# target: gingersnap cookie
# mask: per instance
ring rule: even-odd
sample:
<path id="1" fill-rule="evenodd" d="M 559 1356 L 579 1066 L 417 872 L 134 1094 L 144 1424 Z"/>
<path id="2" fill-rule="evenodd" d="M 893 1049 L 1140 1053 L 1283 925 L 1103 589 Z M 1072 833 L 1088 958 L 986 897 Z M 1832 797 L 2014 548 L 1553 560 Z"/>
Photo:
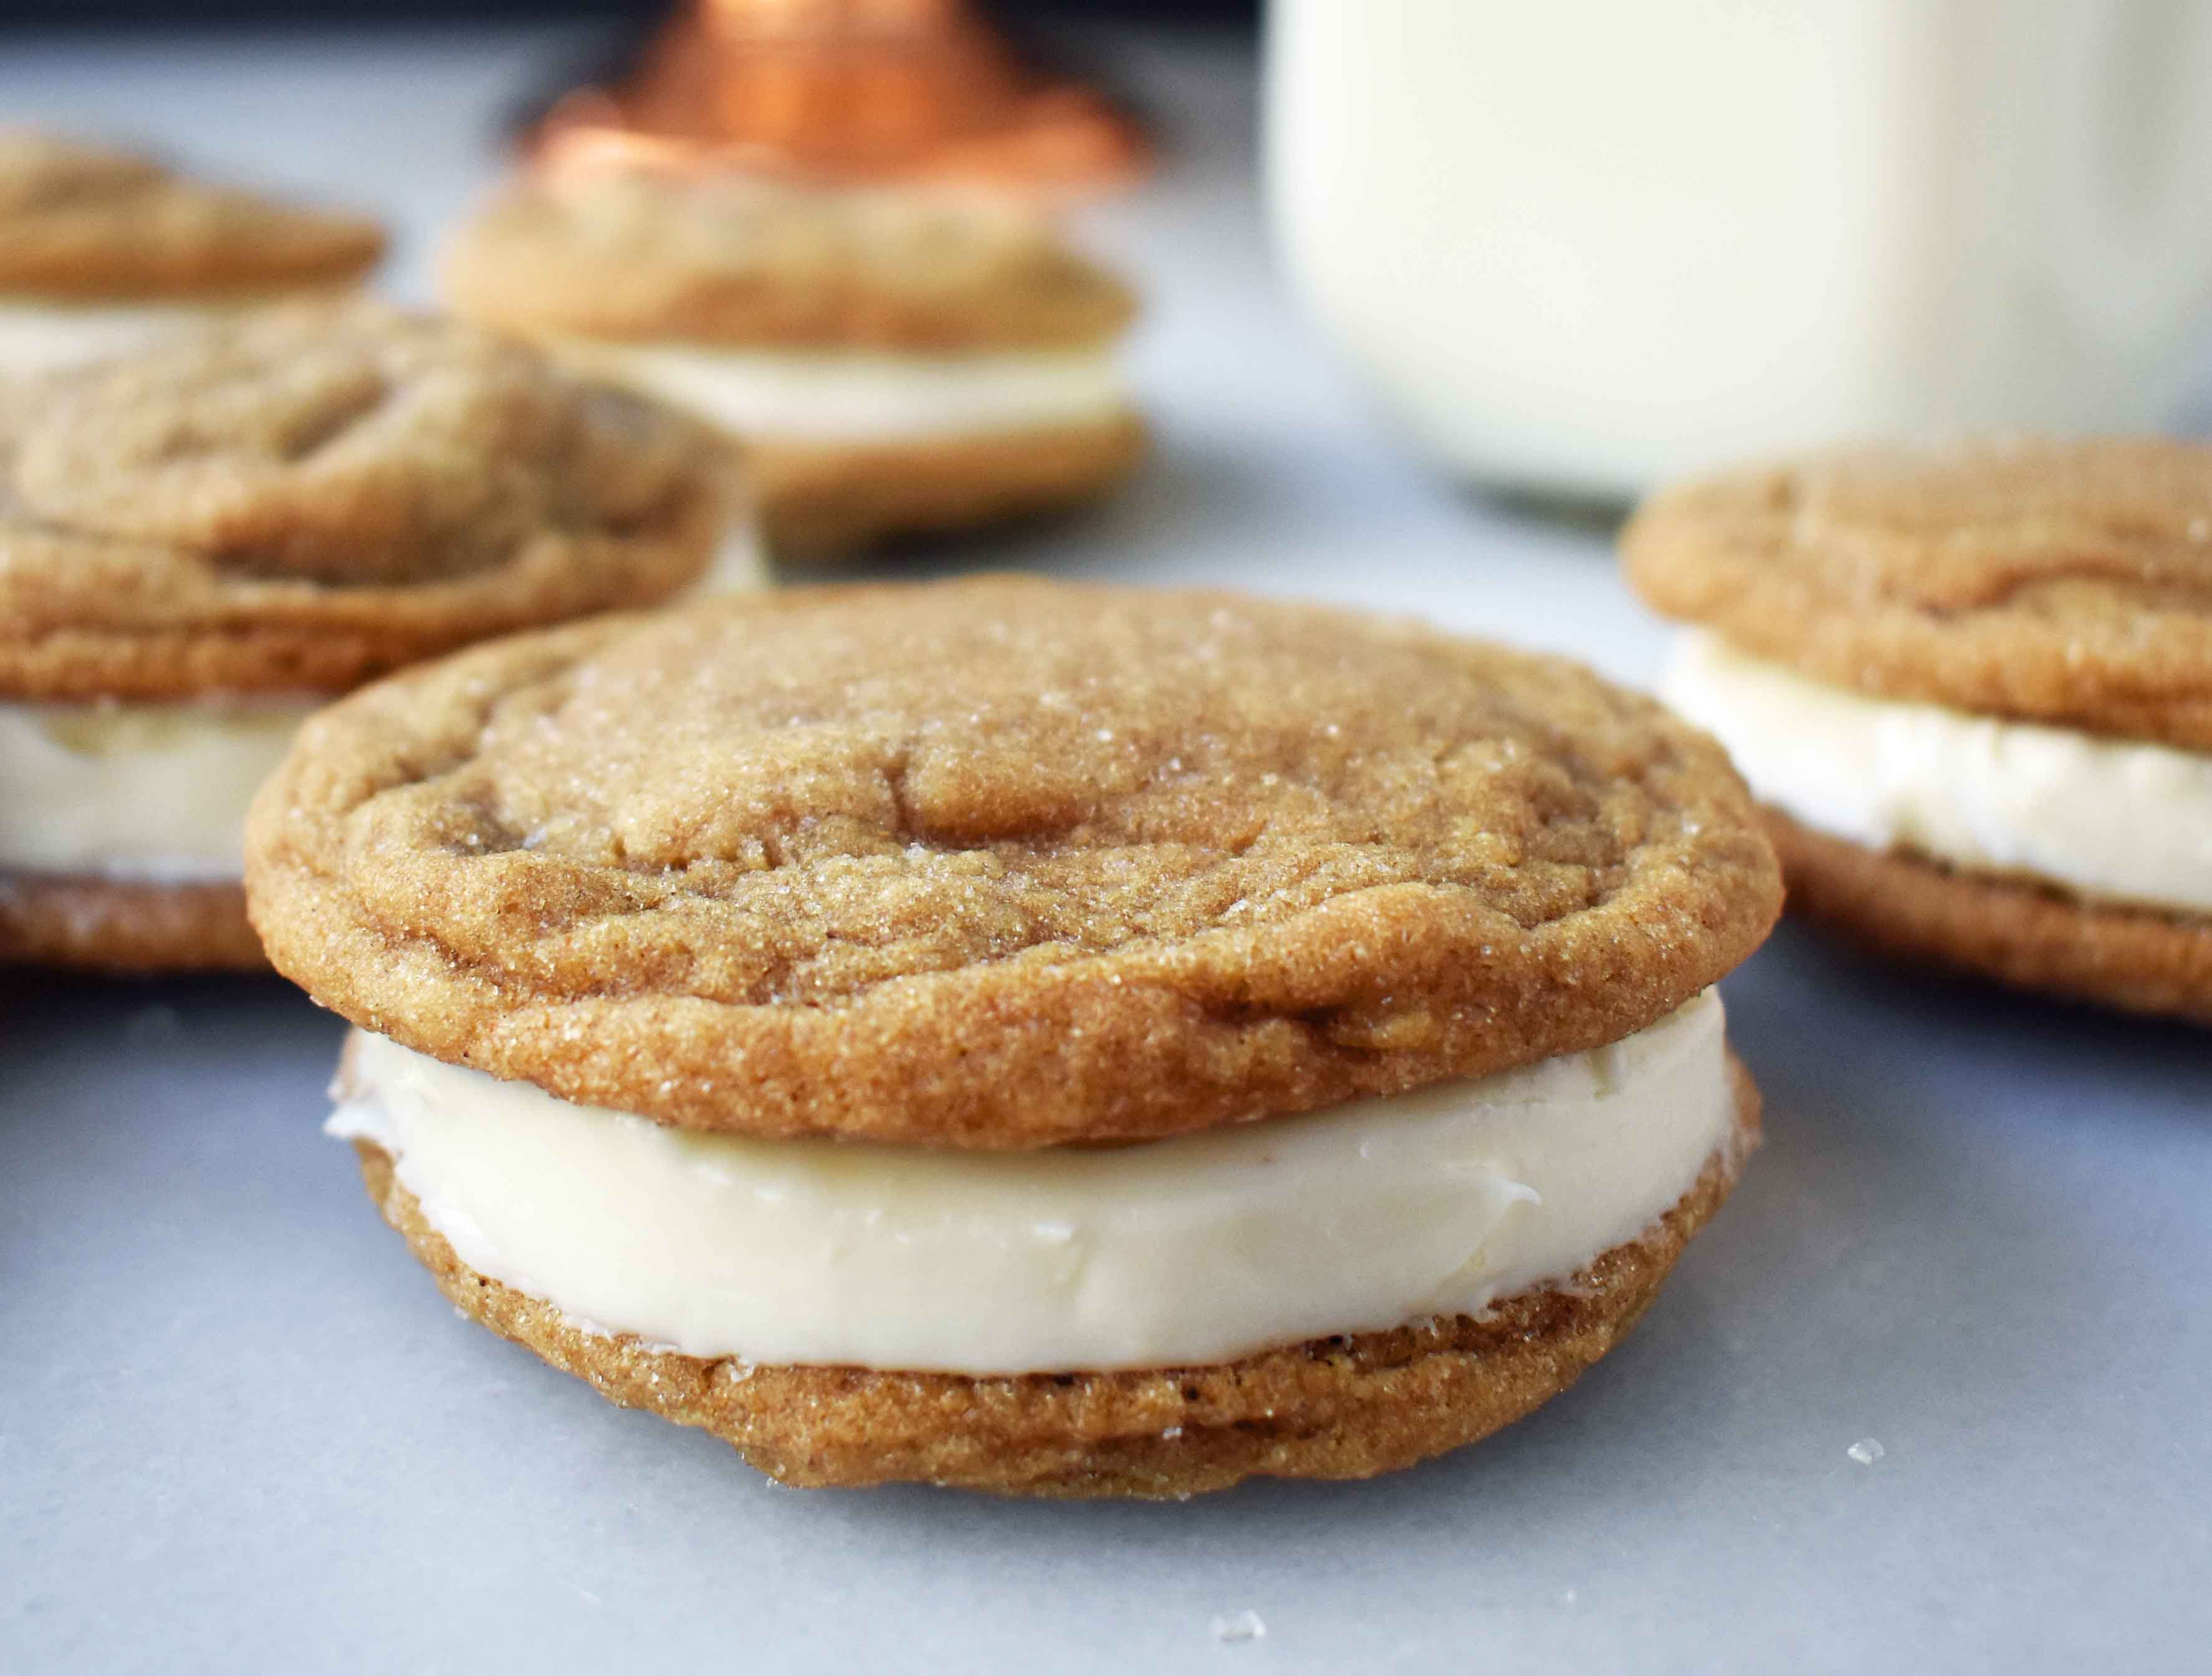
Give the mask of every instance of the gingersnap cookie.
<path id="1" fill-rule="evenodd" d="M 1759 944 L 1779 908 L 1779 875 L 1749 797 L 1709 738 L 1575 665 L 1338 610 L 1244 598 L 989 580 L 927 586 L 806 590 L 592 622 L 480 647 L 368 688 L 309 722 L 249 820 L 248 897 L 274 962 L 353 1023 L 331 1129 L 357 1144 L 376 1202 L 460 1307 L 621 1401 L 710 1430 L 787 1483 L 849 1485 L 903 1479 L 1026 1494 L 1181 1496 L 1255 1475 L 1364 1477 L 1480 1437 L 1559 1392 L 1633 1324 L 1686 1240 L 1723 1199 L 1757 1134 L 1757 1100 L 1729 1054 L 1714 983 Z"/>
<path id="2" fill-rule="evenodd" d="M 1721 738 L 1771 812 L 1795 908 L 1875 950 L 2118 1007 L 2212 1023 L 2212 446 L 2167 439 L 2115 439 L 1855 451 L 1728 474 L 1662 493 L 1639 513 L 1622 537 L 1629 576 L 1656 606 L 1698 626 L 1680 647 L 1665 689 L 1671 702 Z"/>
<path id="3" fill-rule="evenodd" d="M 140 355 L 0 386 L 0 958 L 136 971 L 260 966 L 240 887 L 244 809 L 307 713 L 368 677 L 483 637 L 672 597 L 701 578 L 738 501 L 729 451 L 702 426 L 626 392 L 580 383 L 522 347 L 480 332 L 356 304 L 272 309 L 182 335 Z"/>
<path id="4" fill-rule="evenodd" d="M 149 157 L 33 131 L 0 131 L 0 375 L 19 375 L 73 366 L 142 348 L 179 329 L 210 324 L 250 305 L 335 295 L 358 285 L 381 257 L 385 238 L 378 225 L 360 216 L 295 206 L 242 190 L 194 180 Z"/>
<path id="5" fill-rule="evenodd" d="M 464 317 L 532 339 L 577 365 L 687 406 L 742 438 L 751 454 L 770 535 L 783 552 L 830 552 L 898 532 L 953 529 L 1093 500 L 1122 480 L 1141 455 L 1144 434 L 1117 366 L 1114 346 L 1134 311 L 1125 286 L 1066 247 L 1036 215 L 999 197 L 920 186 L 837 186 L 723 174 L 683 180 L 594 171 L 544 176 L 513 188 L 461 233 L 445 264 L 448 298 Z"/>

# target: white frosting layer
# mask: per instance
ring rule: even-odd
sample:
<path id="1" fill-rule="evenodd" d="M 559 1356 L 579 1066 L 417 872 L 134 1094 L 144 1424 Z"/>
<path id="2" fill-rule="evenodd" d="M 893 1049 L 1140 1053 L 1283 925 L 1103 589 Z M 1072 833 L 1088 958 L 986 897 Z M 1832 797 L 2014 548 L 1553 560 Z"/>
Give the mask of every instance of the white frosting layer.
<path id="1" fill-rule="evenodd" d="M 683 601 L 760 590 L 772 586 L 766 550 L 757 516 L 749 509 L 726 530 L 706 571 L 678 598 Z"/>
<path id="2" fill-rule="evenodd" d="M 1756 793 L 1809 827 L 1880 850 L 1905 849 L 1966 869 L 2032 876 L 2095 896 L 2183 912 L 2212 912 L 2212 756 L 1851 693 L 1738 652 L 1701 630 L 1683 636 L 1663 686 L 1666 700 L 1721 740 Z"/>
<path id="3" fill-rule="evenodd" d="M 742 436 L 793 442 L 894 442 L 910 439 L 994 433 L 1109 419 L 1127 409 L 1128 395 L 1110 348 L 1012 353 L 913 354 L 726 349 L 681 343 L 638 343 L 562 337 L 545 346 L 579 369 L 681 405 Z"/>
<path id="4" fill-rule="evenodd" d="M 253 793 L 281 761 L 299 724 L 325 700 L 304 697 L 289 700 L 84 704 L 0 704 L 0 869 L 165 882 L 235 879 L 242 875 L 242 822 Z"/>
<path id="5" fill-rule="evenodd" d="M 135 351 L 179 330 L 215 323 L 251 305 L 247 301 L 133 303 L 71 302 L 16 298 L 0 300 L 0 376 L 25 375 L 64 368 Z M 309 297 L 338 294 L 310 288 L 287 295 Z M 273 295 L 252 300 L 264 302 L 275 300 Z"/>
<path id="6" fill-rule="evenodd" d="M 357 1031 L 330 1133 L 373 1141 L 396 1158 L 398 1176 L 465 1265 L 554 1305 L 575 1321 L 700 1357 L 987 1374 L 1214 1363 L 1279 1344 L 1484 1309 L 1494 1300 L 1570 1276 L 1601 1252 L 1638 1236 L 1681 1198 L 1735 1133 L 1719 1000 L 1709 993 L 1624 1042 L 1504 1073 L 1289 1118 L 1130 1146 L 985 1153 L 820 1140 L 766 1142 L 687 1133 L 459 1068 Z"/>

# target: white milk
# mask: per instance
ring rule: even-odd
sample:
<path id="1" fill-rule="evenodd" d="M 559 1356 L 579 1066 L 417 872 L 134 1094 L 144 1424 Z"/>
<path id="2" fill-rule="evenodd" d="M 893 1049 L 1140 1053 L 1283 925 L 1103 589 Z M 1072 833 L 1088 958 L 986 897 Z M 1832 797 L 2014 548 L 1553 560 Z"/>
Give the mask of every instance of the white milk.
<path id="1" fill-rule="evenodd" d="M 1839 439 L 2157 428 L 2188 386 L 2212 290 L 2212 3 L 2169 0 L 1271 0 L 1267 143 L 1272 211 L 1291 283 L 1419 445 L 1460 475 L 1554 491 L 1625 497 L 1687 469 Z"/>

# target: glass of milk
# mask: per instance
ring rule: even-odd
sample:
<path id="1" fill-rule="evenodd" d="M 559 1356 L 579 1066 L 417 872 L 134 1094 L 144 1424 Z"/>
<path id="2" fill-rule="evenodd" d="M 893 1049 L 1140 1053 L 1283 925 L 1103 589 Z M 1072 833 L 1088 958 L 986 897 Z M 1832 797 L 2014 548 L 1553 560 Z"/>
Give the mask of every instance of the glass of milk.
<path id="1" fill-rule="evenodd" d="M 1989 432 L 2077 433 L 2164 428 L 2203 367 L 2212 296 L 2212 4 L 2204 0 L 1271 0 L 1267 30 L 1267 180 L 1279 253 L 1293 289 L 1420 449 L 1463 478 L 1550 494 L 1617 501 L 1686 470 L 1826 442 Z"/>

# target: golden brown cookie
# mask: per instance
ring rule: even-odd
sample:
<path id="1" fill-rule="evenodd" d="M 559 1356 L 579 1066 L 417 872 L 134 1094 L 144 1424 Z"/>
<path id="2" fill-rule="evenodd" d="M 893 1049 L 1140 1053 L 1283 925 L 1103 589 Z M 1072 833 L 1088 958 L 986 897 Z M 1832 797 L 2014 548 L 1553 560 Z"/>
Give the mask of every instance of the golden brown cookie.
<path id="1" fill-rule="evenodd" d="M 777 553 L 791 560 L 833 559 L 889 535 L 956 530 L 1079 506 L 1106 495 L 1135 470 L 1146 451 L 1146 427 L 1132 414 L 1036 430 L 868 445 L 757 441 L 745 452 L 765 528 Z"/>
<path id="2" fill-rule="evenodd" d="M 0 699 L 179 698 L 202 693 L 339 691 L 382 671 L 483 637 L 673 595 L 702 572 L 730 511 L 733 468 L 724 447 L 702 428 L 630 395 L 568 379 L 524 349 L 478 331 L 356 305 L 278 308 L 182 337 L 130 360 L 50 375 L 0 390 Z"/>
<path id="3" fill-rule="evenodd" d="M 448 252 L 443 275 L 448 300 L 462 316 L 523 336 L 683 341 L 720 346 L 943 351 L 1083 346 L 1110 340 L 1133 313 L 1132 295 L 1117 280 L 1069 250 L 1033 215 L 1001 196 L 908 188 L 807 186 L 776 179 L 724 175 L 688 182 L 612 173 L 515 186 L 464 228 Z"/>
<path id="4" fill-rule="evenodd" d="M 1047 1497 L 1179 1498 L 1227 1487 L 1251 1477 L 1362 1479 L 1486 1437 L 1558 1395 L 1626 1335 L 1652 1303 L 1682 1250 L 1724 1201 L 1759 1136 L 1759 1097 L 1748 1077 L 1733 1062 L 1737 1144 L 1714 1157 L 1690 1192 L 1638 1240 L 1609 1249 L 1565 1283 L 1501 1300 L 1489 1313 L 1285 1346 L 1221 1365 L 1123 1372 L 984 1377 L 806 1366 L 774 1367 L 691 1357 L 579 1328 L 547 1304 L 467 1268 L 395 1176 L 390 1157 L 371 1144 L 358 1148 L 370 1197 L 458 1308 L 619 1403 L 704 1430 L 735 1446 L 750 1465 L 787 1484 L 814 1488 L 915 1481 L 996 1493 Z"/>
<path id="5" fill-rule="evenodd" d="M 1725 474 L 1663 492 L 1638 513 L 1622 537 L 1629 576 L 1653 604 L 1712 633 L 1687 641 L 1667 691 L 1735 751 L 1757 792 L 1771 804 L 1796 909 L 1875 950 L 2133 1010 L 2212 1019 L 2212 931 L 2203 913 L 2212 869 L 2188 837 L 2212 792 L 2212 445 L 2140 438 L 1985 443 L 1925 450 L 1862 449 Z"/>
<path id="6" fill-rule="evenodd" d="M 208 185 L 178 175 L 150 158 L 20 129 L 0 132 L 0 292 L 79 301 L 196 299 L 348 284 L 364 276 L 383 253 L 382 229 L 362 217 L 291 206 L 246 191 Z"/>
<path id="7" fill-rule="evenodd" d="M 766 529 L 784 555 L 817 557 L 904 531 L 939 531 L 1081 503 L 1111 489 L 1137 463 L 1144 433 L 1111 363 L 1111 345 L 1134 311 L 1126 287 L 1065 246 L 1044 222 L 1002 197 L 921 187 L 837 187 L 731 175 L 686 180 L 595 172 L 519 185 L 463 233 L 448 255 L 446 287 L 459 314 L 535 341 L 581 368 L 685 405 L 740 438 L 754 456 Z"/>
<path id="8" fill-rule="evenodd" d="M 137 355 L 0 386 L 0 714 L 27 706 L 112 706 L 117 700 L 179 707 L 177 724 L 128 749 L 71 745 L 70 729 L 32 727 L 18 744 L 21 769 L 70 805 L 52 829 L 88 834 L 59 868 L 42 847 L 0 855 L 0 958 L 112 969 L 231 969 L 262 963 L 237 883 L 170 885 L 134 873 L 145 835 L 176 816 L 170 758 L 240 699 L 297 707 L 406 662 L 499 633 L 670 598 L 702 575 L 736 505 L 738 466 L 728 446 L 702 426 L 627 393 L 574 380 L 507 340 L 359 303 L 274 307 L 179 336 Z M 226 778 L 209 782 L 177 853 L 197 876 L 231 856 L 257 765 L 218 747 Z M 0 799 L 36 795 L 0 776 Z M 235 780 L 226 843 L 221 795 Z"/>
<path id="9" fill-rule="evenodd" d="M 1640 510 L 1621 537 L 1630 580 L 1662 612 L 1713 628 L 1735 646 L 1838 687 L 1985 714 L 2212 751 L 2212 444 L 2141 437 L 2080 442 L 2011 441 L 1938 450 L 1863 449 L 1727 473 L 1663 491 Z"/>
<path id="10" fill-rule="evenodd" d="M 312 720 L 257 801 L 247 833 L 252 913 L 276 963 L 328 1006 L 420 1052 L 667 1123 L 773 1138 L 814 1134 L 991 1149 L 1162 1136 L 1482 1073 L 1613 1041 L 1668 1014 L 1743 960 L 1779 908 L 1775 861 L 1741 783 L 1706 737 L 1571 664 L 1455 639 L 1417 624 L 1224 594 L 1156 593 L 995 578 L 930 586 L 804 590 L 519 637 L 376 685 Z"/>
<path id="11" fill-rule="evenodd" d="M 353 1021 L 332 1130 L 356 1139 L 376 1202 L 463 1309 L 620 1400 L 714 1431 L 788 1483 L 919 1480 L 1017 1494 L 1179 1496 L 1258 1476 L 1364 1477 L 1474 1440 L 1554 1395 L 1624 1333 L 1731 1185 L 1757 1132 L 1757 1102 L 1706 989 L 1758 944 L 1778 909 L 1778 873 L 1754 807 L 1710 739 L 1577 666 L 1345 611 L 1216 593 L 1150 593 L 1006 577 L 925 586 L 823 588 L 578 625 L 485 647 L 380 683 L 308 722 L 248 822 L 249 908 L 278 968 Z M 1311 1249 L 1327 1266 L 1300 1279 L 1279 1262 Z"/>
<path id="12" fill-rule="evenodd" d="M 67 877 L 0 871 L 0 964 L 40 965 L 126 975 L 161 973 L 264 971 L 268 961 L 246 917 L 243 887 L 235 882 L 156 883 L 87 876 Z"/>
<path id="13" fill-rule="evenodd" d="M 2212 1026 L 2212 919 L 2092 902 L 2032 882 L 1979 877 L 1907 854 L 1884 853 L 1813 830 L 1771 809 L 1766 817 L 1784 869 L 1790 909 L 1875 953 L 1972 973 L 2008 984 L 2071 996 L 2129 1011 L 2186 1018 Z"/>

